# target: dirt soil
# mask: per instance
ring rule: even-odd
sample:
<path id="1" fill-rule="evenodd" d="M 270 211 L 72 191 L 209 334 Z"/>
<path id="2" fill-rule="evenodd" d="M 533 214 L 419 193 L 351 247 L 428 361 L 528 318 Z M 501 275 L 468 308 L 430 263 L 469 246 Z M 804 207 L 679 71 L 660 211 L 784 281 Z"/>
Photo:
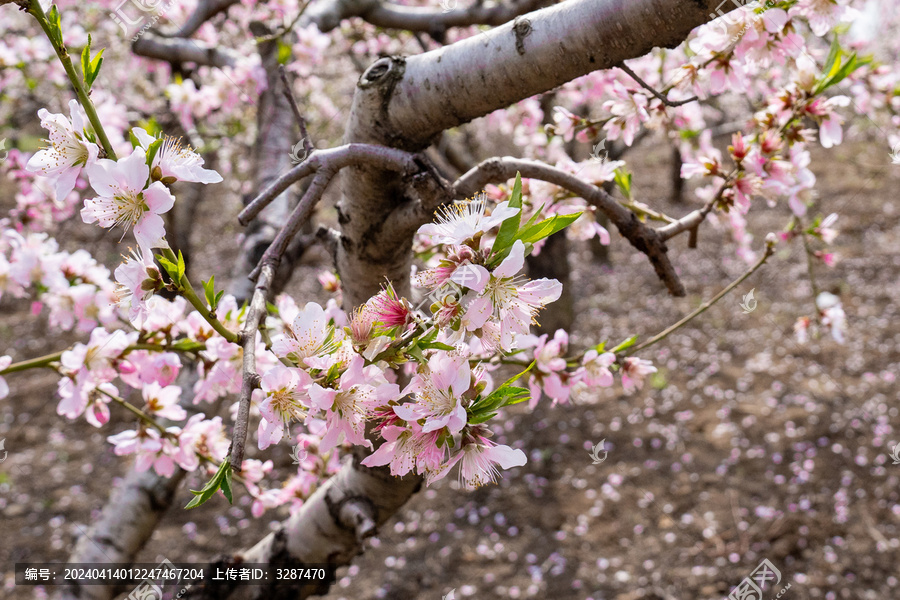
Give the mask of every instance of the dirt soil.
<path id="1" fill-rule="evenodd" d="M 838 211 L 837 266 L 817 269 L 819 285 L 842 296 L 850 328 L 845 346 L 823 337 L 801 347 L 792 339 L 793 320 L 814 310 L 804 258 L 797 242 L 779 251 L 771 262 L 708 312 L 645 353 L 661 370 L 641 392 L 625 396 L 619 387 L 582 393 L 569 405 L 514 406 L 496 440 L 525 450 L 528 464 L 504 473 L 501 483 L 467 492 L 450 476 L 418 494 L 383 529 L 351 567 L 341 569 L 327 600 L 438 599 L 455 589 L 455 598 L 651 599 L 668 600 L 722 599 L 766 558 L 780 571 L 781 581 L 763 596 L 794 600 L 811 598 L 885 600 L 900 597 L 897 569 L 900 558 L 900 466 L 891 464 L 890 448 L 900 441 L 898 399 L 900 264 L 900 167 L 892 167 L 880 145 L 856 143 L 813 154 L 823 215 Z M 105 437 L 131 426 L 130 418 L 118 411 L 103 430 L 56 416 L 55 377 L 46 372 L 8 378 L 14 394 L 0 405 L 0 434 L 10 455 L 0 466 L 1 562 L 5 570 L 3 598 L 35 598 L 35 589 L 11 586 L 14 562 L 64 560 L 97 515 L 129 463 L 114 457 Z M 684 236 L 672 241 L 670 254 L 689 292 L 685 299 L 669 298 L 647 262 L 614 232 L 610 265 L 599 265 L 586 245 L 571 246 L 577 320 L 573 330 L 572 347 L 654 334 L 697 307 L 745 270 L 724 233 L 707 226 L 693 251 Z M 195 512 L 181 509 L 201 482 L 189 477 L 166 518 L 140 556 L 140 561 L 205 561 L 223 550 L 249 546 L 287 513 L 277 510 L 252 520 L 246 493 L 231 508 L 219 497 Z M 78 336 L 57 336 L 23 304 L 4 297 L 0 306 L 0 343 L 17 360 L 59 350 Z M 233 258 L 236 207 L 210 201 L 201 210 L 194 279 L 224 270 Z M 668 181 L 651 181 L 652 174 L 668 172 L 668 152 L 629 156 L 639 197 L 670 214 L 682 215 L 695 206 L 667 203 Z M 69 223 L 59 237 L 66 248 L 86 247 L 111 266 L 120 252 L 101 231 Z M 324 299 L 314 276 L 326 264 L 323 254 L 311 253 L 289 289 L 301 300 Z M 766 232 L 781 229 L 789 218 L 785 207 L 769 210 L 761 203 L 749 222 L 758 249 Z M 273 460 L 283 473 L 292 467 L 287 447 L 252 454 Z M 588 449 L 604 439 L 609 456 L 594 466 Z M 746 315 L 738 303 L 753 288 L 758 308 Z"/>

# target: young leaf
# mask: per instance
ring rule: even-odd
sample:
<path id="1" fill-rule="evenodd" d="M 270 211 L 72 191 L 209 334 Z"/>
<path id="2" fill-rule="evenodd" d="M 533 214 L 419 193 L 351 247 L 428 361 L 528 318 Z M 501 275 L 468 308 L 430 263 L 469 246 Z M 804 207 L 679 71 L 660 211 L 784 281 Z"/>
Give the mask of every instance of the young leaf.
<path id="1" fill-rule="evenodd" d="M 48 29 L 54 43 L 59 47 L 63 47 L 63 36 L 61 28 L 60 14 L 56 5 L 54 4 L 46 14 L 47 18 Z"/>
<path id="2" fill-rule="evenodd" d="M 615 171 L 615 183 L 626 199 L 631 200 L 631 192 L 632 174 L 621 168 L 617 168 Z"/>
<path id="3" fill-rule="evenodd" d="M 226 459 L 219 468 L 215 475 L 209 480 L 201 490 L 190 490 L 195 497 L 184 507 L 190 509 L 203 504 L 211 498 L 220 487 L 227 486 L 228 492 L 223 491 L 231 504 L 232 499 L 231 488 L 231 475 L 230 460 Z"/>
<path id="4" fill-rule="evenodd" d="M 615 353 L 619 352 L 628 348 L 634 345 L 638 339 L 638 335 L 633 335 L 615 347 L 609 352 Z"/>
<path id="5" fill-rule="evenodd" d="M 181 280 L 178 274 L 178 266 L 163 256 L 157 254 L 156 259 L 166 271 L 169 276 L 175 284 L 180 285 Z"/>
<path id="6" fill-rule="evenodd" d="M 91 60 L 91 48 L 92 40 L 89 33 L 87 44 L 82 51 L 81 56 L 81 62 L 83 79 L 88 91 L 99 74 L 100 67 L 102 64 L 102 59 L 103 49 Z"/>
<path id="7" fill-rule="evenodd" d="M 522 187 L 521 176 L 518 171 L 509 203 L 509 207 L 520 209 L 519 212 L 503 221 L 501 225 L 492 248 L 492 252 L 499 252 L 511 246 L 515 240 L 518 231 L 521 218 L 522 198 Z"/>
<path id="8" fill-rule="evenodd" d="M 184 259 L 181 250 L 179 250 L 177 259 L 178 261 L 177 266 L 178 280 L 179 284 L 184 276 L 186 268 Z"/>
<path id="9" fill-rule="evenodd" d="M 90 68 L 91 64 L 90 60 L 91 46 L 92 39 L 90 34 L 88 34 L 88 40 L 86 45 L 83 49 L 81 55 L 81 63 L 83 79 L 86 83 L 90 72 Z"/>
<path id="10" fill-rule="evenodd" d="M 835 68 L 839 66 L 838 59 L 841 54 L 841 48 L 839 43 L 838 36 L 835 36 L 832 43 L 826 62 L 824 69 L 825 76 L 827 77 L 832 75 Z"/>
<path id="11" fill-rule="evenodd" d="M 533 244 L 560 231 L 572 223 L 581 216 L 582 212 L 572 213 L 573 214 L 558 215 L 544 220 L 520 231 L 516 237 L 524 243 L 529 243 Z"/>

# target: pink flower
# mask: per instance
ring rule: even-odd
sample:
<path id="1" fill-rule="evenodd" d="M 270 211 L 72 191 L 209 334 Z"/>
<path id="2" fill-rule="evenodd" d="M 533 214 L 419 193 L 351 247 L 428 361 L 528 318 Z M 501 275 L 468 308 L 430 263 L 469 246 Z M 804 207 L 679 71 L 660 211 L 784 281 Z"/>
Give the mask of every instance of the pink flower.
<path id="1" fill-rule="evenodd" d="M 635 389 L 642 389 L 643 385 L 643 381 L 646 375 L 657 372 L 657 368 L 653 366 L 650 361 L 633 357 L 624 359 L 622 369 L 622 383 L 625 392 L 631 394 Z"/>
<path id="2" fill-rule="evenodd" d="M 74 188 L 76 180 L 82 169 L 96 162 L 99 155 L 99 147 L 85 138 L 84 133 L 85 123 L 77 102 L 73 99 L 69 103 L 71 122 L 61 114 L 54 114 L 43 108 L 38 111 L 42 127 L 48 130 L 50 146 L 38 152 L 30 158 L 25 168 L 30 172 L 36 172 L 55 181 L 56 202 L 63 202 Z"/>
<path id="3" fill-rule="evenodd" d="M 530 325 L 536 322 L 535 318 L 540 309 L 559 298 L 562 290 L 561 284 L 557 280 L 543 279 L 531 281 L 515 278 L 524 265 L 524 243 L 520 240 L 516 240 L 509 254 L 491 274 L 491 278 L 479 298 L 470 303 L 464 320 L 467 331 L 474 331 L 484 327 L 496 310 L 499 317 L 499 338 L 495 344 L 505 351 L 513 349 L 515 336 L 528 333 Z M 490 310 L 486 307 L 489 298 Z"/>
<path id="4" fill-rule="evenodd" d="M 369 313 L 376 323 L 380 324 L 382 329 L 390 329 L 394 327 L 404 327 L 412 321 L 412 308 L 407 300 L 398 296 L 393 287 L 389 282 L 383 289 L 366 303 Z"/>
<path id="5" fill-rule="evenodd" d="M 190 146 L 182 147 L 180 139 L 165 135 L 160 138 L 153 137 L 142 128 L 136 127 L 131 130 L 139 142 L 142 149 L 146 152 L 157 139 L 163 139 L 155 155 L 149 172 L 153 180 L 169 184 L 175 181 L 195 182 L 205 184 L 221 182 L 223 178 L 215 171 L 202 168 L 204 160 L 200 155 L 192 150 Z"/>
<path id="6" fill-rule="evenodd" d="M 326 452 L 341 443 L 342 438 L 352 444 L 372 447 L 371 442 L 365 438 L 365 422 L 374 414 L 374 409 L 399 396 L 399 385 L 388 383 L 380 369 L 374 365 L 364 368 L 365 360 L 360 356 L 355 354 L 334 388 L 325 388 L 314 382 L 309 389 L 309 396 L 313 405 L 317 408 L 325 412 L 326 430 L 320 445 L 320 451 Z"/>
<path id="7" fill-rule="evenodd" d="M 289 422 L 293 419 L 302 420 L 307 416 L 309 407 L 309 397 L 306 392 L 311 380 L 308 374 L 300 369 L 277 365 L 265 373 L 261 380 L 261 388 L 265 398 L 258 404 L 262 419 L 259 426 L 258 435 L 259 448 L 264 449 L 282 439 Z"/>
<path id="8" fill-rule="evenodd" d="M 556 134 L 562 136 L 565 141 L 571 141 L 575 132 L 575 128 L 581 119 L 566 109 L 560 106 L 555 106 L 553 110 L 553 116 L 554 126 Z"/>
<path id="9" fill-rule="evenodd" d="M 122 329 L 109 334 L 102 326 L 94 329 L 87 344 L 76 343 L 70 350 L 63 351 L 60 361 L 62 368 L 70 374 L 84 373 L 90 372 L 92 376 L 102 380 L 109 381 L 115 378 L 117 374 L 112 362 L 119 357 L 128 346 L 136 342 L 138 337 L 138 332 L 125 333 Z"/>
<path id="10" fill-rule="evenodd" d="M 582 360 L 582 364 L 584 369 L 581 381 L 591 387 L 609 387 L 613 385 L 614 379 L 609 367 L 613 365 L 616 359 L 615 354 L 608 352 L 601 354 L 595 349 L 591 349 L 586 352 Z"/>
<path id="11" fill-rule="evenodd" d="M 436 214 L 437 222 L 424 225 L 419 230 L 420 234 L 433 237 L 435 243 L 444 244 L 454 244 L 458 245 L 472 238 L 479 233 L 483 233 L 502 223 L 505 219 L 518 213 L 520 209 L 509 207 L 508 201 L 501 203 L 495 207 L 490 216 L 485 216 L 486 204 L 484 193 L 467 202 L 445 205 Z"/>
<path id="12" fill-rule="evenodd" d="M 168 438 L 162 437 L 157 430 L 150 428 L 143 428 L 139 431 L 128 430 L 107 438 L 110 443 L 115 444 L 114 453 L 118 456 L 135 454 L 135 469 L 139 472 L 146 471 L 152 466 L 159 476 L 169 477 L 174 474 L 175 462 L 172 457 L 179 450 Z M 170 428 L 167 432 L 177 432 L 179 428 Z"/>
<path id="13" fill-rule="evenodd" d="M 206 349 L 203 353 L 208 360 L 213 362 L 212 366 L 208 367 L 203 362 L 201 364 L 204 377 L 196 382 L 193 389 L 195 396 L 192 403 L 197 404 L 202 401 L 210 401 L 230 393 L 239 393 L 242 379 L 241 374 L 243 352 L 241 347 L 220 337 L 213 337 L 206 342 Z M 258 358 L 263 353 L 258 351 Z"/>
<path id="14" fill-rule="evenodd" d="M 835 295 L 828 292 L 822 292 L 816 297 L 816 302 L 821 314 L 821 323 L 831 334 L 833 339 L 837 342 L 843 344 L 845 341 L 844 333 L 847 329 L 845 312 L 842 307 L 840 299 Z"/>
<path id="15" fill-rule="evenodd" d="M 146 404 L 146 412 L 169 420 L 178 421 L 184 420 L 187 416 L 186 411 L 178 404 L 182 389 L 178 386 L 169 386 L 163 387 L 154 381 L 144 386 L 142 390 L 142 396 Z"/>
<path id="16" fill-rule="evenodd" d="M 431 357 L 421 373 L 416 373 L 410 382 L 400 395 L 414 394 L 414 402 L 394 407 L 394 412 L 402 419 L 408 422 L 426 419 L 421 431 L 426 433 L 447 427 L 451 434 L 459 433 L 467 422 L 466 411 L 462 403 L 463 395 L 470 389 L 472 376 L 467 355 L 438 352 Z"/>
<path id="17" fill-rule="evenodd" d="M 495 482 L 499 473 L 496 464 L 505 469 L 525 465 L 527 460 L 523 450 L 513 449 L 505 445 L 496 445 L 480 434 L 476 433 L 468 437 L 461 450 L 455 455 L 450 460 L 440 472 L 435 474 L 428 482 L 429 484 L 442 478 L 456 463 L 460 463 L 460 477 L 470 490 L 486 484 Z"/>
<path id="18" fill-rule="evenodd" d="M 186 470 L 193 471 L 199 466 L 198 453 L 206 455 L 217 461 L 224 460 L 230 446 L 230 439 L 225 433 L 221 418 L 217 416 L 212 419 L 207 419 L 201 412 L 190 417 L 178 436 L 179 446 L 172 454 L 177 463 Z M 169 428 L 169 430 L 177 430 L 177 428 Z"/>
<path id="19" fill-rule="evenodd" d="M 146 303 L 152 295 L 163 287 L 163 281 L 159 270 L 151 258 L 148 258 L 139 251 L 132 251 L 131 257 L 117 267 L 115 271 L 115 278 L 119 285 L 117 292 L 118 300 L 129 308 L 129 319 L 140 326 L 148 312 Z"/>
<path id="20" fill-rule="evenodd" d="M 161 215 L 173 207 L 175 199 L 166 187 L 158 181 L 145 188 L 149 174 L 149 168 L 146 163 L 146 156 L 142 148 L 136 148 L 131 155 L 116 162 L 106 159 L 101 159 L 87 171 L 90 182 L 98 196 L 85 201 L 81 214 L 85 223 L 98 222 L 101 227 L 123 226 L 125 230 L 132 227 L 136 239 L 144 254 L 152 254 L 152 248 L 169 248 L 164 238 L 165 234 L 164 222 Z"/>
<path id="21" fill-rule="evenodd" d="M 326 346 L 335 333 L 334 327 L 329 326 L 327 316 L 323 308 L 316 303 L 310 302 L 305 305 L 304 309 L 298 312 L 291 325 L 285 324 L 285 333 L 273 339 L 272 350 L 277 356 L 287 358 L 302 366 L 305 360 L 327 352 Z"/>
<path id="22" fill-rule="evenodd" d="M 439 430 L 427 433 L 422 432 L 421 426 L 414 422 L 410 422 L 407 428 L 391 425 L 385 427 L 380 431 L 385 441 L 372 455 L 361 461 L 363 465 L 371 467 L 390 464 L 390 473 L 395 476 L 404 476 L 415 468 L 418 473 L 430 477 L 441 471 L 447 452 L 447 445 L 438 446 L 438 441 L 442 434 Z"/>

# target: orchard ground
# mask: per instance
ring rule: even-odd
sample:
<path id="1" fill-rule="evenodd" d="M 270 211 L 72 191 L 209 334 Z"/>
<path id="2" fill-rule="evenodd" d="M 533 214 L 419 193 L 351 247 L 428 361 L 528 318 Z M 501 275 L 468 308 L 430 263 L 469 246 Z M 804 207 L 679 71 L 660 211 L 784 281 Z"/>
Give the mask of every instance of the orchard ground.
<path id="1" fill-rule="evenodd" d="M 851 329 L 845 346 L 823 337 L 800 347 L 792 337 L 793 320 L 814 310 L 800 242 L 780 249 L 765 267 L 701 317 L 642 354 L 661 369 L 641 392 L 626 397 L 618 387 L 577 395 L 575 403 L 553 406 L 543 399 L 532 413 L 522 404 L 509 411 L 505 430 L 496 441 L 521 447 L 529 457 L 528 465 L 503 473 L 500 483 L 470 492 L 459 487 L 453 474 L 415 496 L 348 568 L 342 568 L 327 600 L 438 599 L 455 588 L 457 598 L 721 599 L 766 557 L 781 571 L 782 579 L 765 598 L 792 584 L 782 598 L 888 599 L 900 596 L 896 567 L 900 562 L 900 468 L 888 457 L 900 426 L 896 377 L 900 363 L 900 194 L 900 166 L 891 166 L 883 143 L 849 143 L 829 151 L 812 152 L 822 215 L 839 212 L 836 267 L 816 266 L 819 286 L 842 296 Z M 6 599 L 33 598 L 34 588 L 11 587 L 13 562 L 63 561 L 108 499 L 109 489 L 130 463 L 114 456 L 105 438 L 131 425 L 129 415 L 114 408 L 111 422 L 101 430 L 56 416 L 55 375 L 31 372 L 8 377 L 13 395 L 0 405 L 0 434 L 9 457 L 0 465 L 0 509 L 4 534 L 0 550 Z M 606 339 L 614 344 L 636 333 L 644 340 L 694 309 L 746 269 L 734 256 L 725 230 L 702 229 L 697 250 L 688 249 L 686 235 L 670 241 L 670 254 L 689 292 L 685 299 L 669 298 L 646 259 L 614 232 L 610 266 L 598 264 L 585 244 L 571 245 L 577 320 L 569 347 L 578 348 Z M 210 560 L 223 550 L 250 546 L 287 513 L 285 508 L 252 520 L 245 490 L 238 491 L 233 508 L 220 496 L 197 510 L 181 510 L 202 482 L 196 473 L 180 488 L 173 506 L 139 557 L 139 562 Z M 193 264 L 194 278 L 227 273 L 234 256 L 237 206 L 222 206 L 211 193 L 201 208 Z M 31 317 L 28 302 L 1 299 L 0 338 L 16 360 L 56 351 L 78 339 L 53 334 L 42 319 Z M 625 156 L 636 173 L 636 196 L 676 217 L 697 207 L 695 199 L 677 207 L 667 202 L 669 181 L 646 175 L 668 172 L 668 151 L 646 143 Z M 56 237 L 67 250 L 85 247 L 110 266 L 126 248 L 112 244 L 117 238 L 73 218 Z M 299 301 L 326 299 L 314 276 L 329 265 L 323 250 L 309 251 L 288 289 Z M 756 211 L 749 224 L 759 251 L 765 233 L 782 229 L 789 219 L 786 207 Z M 292 468 L 288 443 L 260 452 L 253 446 L 249 457 L 274 460 L 278 471 Z M 589 449 L 605 438 L 608 458 L 593 466 Z M 746 315 L 738 304 L 754 288 L 758 307 Z M 0 190 L 3 209 L 11 205 L 8 188 Z"/>

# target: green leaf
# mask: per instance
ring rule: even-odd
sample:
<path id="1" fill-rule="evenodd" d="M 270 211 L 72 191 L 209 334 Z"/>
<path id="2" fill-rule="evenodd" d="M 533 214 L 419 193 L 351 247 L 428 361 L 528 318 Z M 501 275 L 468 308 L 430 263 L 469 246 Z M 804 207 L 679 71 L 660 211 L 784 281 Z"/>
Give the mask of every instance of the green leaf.
<path id="1" fill-rule="evenodd" d="M 825 76 L 827 77 L 833 75 L 833 69 L 836 69 L 839 65 L 838 59 L 840 56 L 842 51 L 839 43 L 838 36 L 835 36 L 832 43 L 826 62 L 824 69 Z"/>
<path id="2" fill-rule="evenodd" d="M 155 139 L 148 147 L 146 151 L 146 161 L 148 166 L 152 165 L 153 161 L 155 157 L 162 145 L 164 140 L 162 139 Z"/>
<path id="3" fill-rule="evenodd" d="M 521 218 L 522 198 L 522 187 L 521 174 L 517 172 L 512 194 L 509 203 L 509 207 L 520 209 L 517 213 L 503 221 L 500 227 L 492 248 L 492 253 L 500 252 L 511 246 L 515 240 L 519 227 Z"/>
<path id="4" fill-rule="evenodd" d="M 280 37 L 277 40 L 278 49 L 277 58 L 277 62 L 282 65 L 286 64 L 290 61 L 292 52 L 292 46 L 284 42 Z"/>
<path id="5" fill-rule="evenodd" d="M 233 504 L 232 481 L 232 468 L 227 468 L 221 483 L 221 489 L 226 499 L 228 500 L 229 504 Z"/>
<path id="6" fill-rule="evenodd" d="M 456 349 L 452 346 L 438 342 L 425 342 L 421 341 L 416 345 L 423 349 L 436 349 L 450 352 Z"/>
<path id="7" fill-rule="evenodd" d="M 92 39 L 90 34 L 88 34 L 88 40 L 86 45 L 83 49 L 81 55 L 81 63 L 83 79 L 86 83 L 90 72 L 90 68 L 91 64 L 90 60 L 91 46 Z"/>
<path id="8" fill-rule="evenodd" d="M 177 266 L 178 280 L 180 284 L 180 282 L 184 276 L 186 268 L 184 259 L 181 250 L 179 250 L 177 259 L 178 261 Z"/>
<path id="9" fill-rule="evenodd" d="M 638 337 L 637 335 L 633 335 L 615 347 L 609 352 L 615 353 L 619 352 L 628 348 L 634 345 L 637 341 Z"/>
<path id="10" fill-rule="evenodd" d="M 156 259 L 166 271 L 169 276 L 175 284 L 180 285 L 181 281 L 180 277 L 178 275 L 178 266 L 165 257 L 166 256 L 158 255 L 157 254 Z"/>
<path id="11" fill-rule="evenodd" d="M 232 500 L 231 483 L 231 469 L 230 460 L 226 459 L 219 468 L 215 475 L 209 480 L 201 490 L 190 490 L 195 497 L 185 506 L 185 509 L 190 509 L 203 504 L 213 497 L 216 491 L 221 488 L 231 504 Z"/>
<path id="12" fill-rule="evenodd" d="M 81 63 L 83 79 L 86 85 L 88 92 L 99 74 L 100 68 L 102 64 L 102 56 L 104 49 L 101 49 L 97 55 L 92 60 L 91 55 L 91 48 L 92 40 L 89 33 L 87 44 L 82 51 L 81 56 Z"/>
<path id="13" fill-rule="evenodd" d="M 61 48 L 64 46 L 63 41 L 63 36 L 61 26 L 60 14 L 56 5 L 52 5 L 50 9 L 46 14 L 47 18 L 48 29 L 53 41 L 57 47 Z"/>
<path id="14" fill-rule="evenodd" d="M 497 416 L 498 412 L 478 412 L 480 413 L 475 413 L 468 418 L 468 424 L 472 424 L 471 425 L 483 423 Z"/>
<path id="15" fill-rule="evenodd" d="M 515 238 L 527 243 L 533 244 L 554 234 L 568 226 L 581 216 L 581 212 L 563 215 L 557 215 L 539 222 L 520 231 Z"/>
<path id="16" fill-rule="evenodd" d="M 865 57 L 861 58 L 854 52 L 850 54 L 848 60 L 842 63 L 840 60 L 840 52 L 830 69 L 827 69 L 822 78 L 813 90 L 813 94 L 818 94 L 830 87 L 839 83 L 858 68 L 873 61 L 871 57 Z"/>
<path id="17" fill-rule="evenodd" d="M 615 183 L 626 199 L 631 200 L 632 198 L 631 186 L 632 182 L 632 174 L 622 168 L 617 168 L 615 171 Z"/>
<path id="18" fill-rule="evenodd" d="M 207 303 L 211 308 L 214 303 L 216 298 L 215 292 L 214 279 L 212 275 L 208 281 L 201 281 L 204 291 L 204 295 Z"/>

